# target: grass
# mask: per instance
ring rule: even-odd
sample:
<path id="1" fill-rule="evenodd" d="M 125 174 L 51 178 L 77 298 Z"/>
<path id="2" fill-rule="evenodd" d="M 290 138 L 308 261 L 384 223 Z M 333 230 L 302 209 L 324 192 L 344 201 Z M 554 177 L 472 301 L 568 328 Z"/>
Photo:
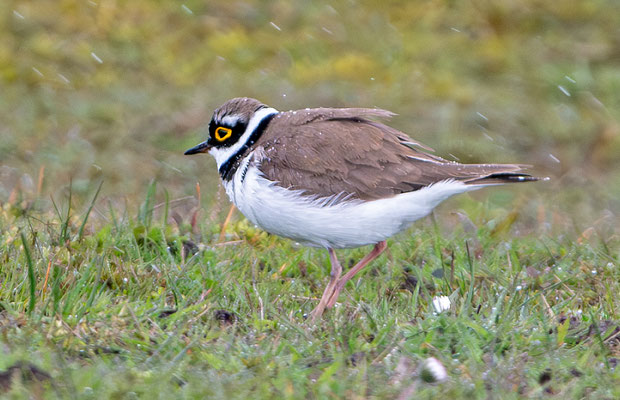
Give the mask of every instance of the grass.
<path id="1" fill-rule="evenodd" d="M 400 396 L 464 398 L 517 398 L 524 397 L 617 398 L 620 394 L 618 321 L 620 284 L 617 236 L 604 240 L 596 235 L 560 238 L 544 234 L 514 235 L 529 224 L 495 202 L 481 205 L 465 195 L 460 205 L 471 229 L 452 229 L 449 219 L 438 214 L 390 241 L 389 251 L 348 285 L 337 306 L 315 325 L 305 320 L 327 282 L 327 257 L 324 251 L 295 247 L 291 242 L 262 233 L 240 217 L 233 217 L 222 236 L 220 223 L 188 223 L 196 209 L 172 222 L 178 206 L 156 203 L 157 186 L 152 184 L 139 211 L 118 216 L 111 211 L 91 222 L 94 199 L 79 212 L 65 202 L 55 215 L 6 203 L 2 211 L 0 321 L 3 348 L 0 369 L 9 371 L 4 379 L 10 398 L 172 398 L 330 398 L 396 398 Z M 446 367 L 450 378 L 439 385 L 420 380 L 420 365 L 432 355 Z M 437 314 L 431 305 L 434 296 L 450 296 L 451 310 Z M 347 264 L 360 258 L 367 249 L 338 252 Z M 84 235 L 84 226 L 98 226 Z"/>

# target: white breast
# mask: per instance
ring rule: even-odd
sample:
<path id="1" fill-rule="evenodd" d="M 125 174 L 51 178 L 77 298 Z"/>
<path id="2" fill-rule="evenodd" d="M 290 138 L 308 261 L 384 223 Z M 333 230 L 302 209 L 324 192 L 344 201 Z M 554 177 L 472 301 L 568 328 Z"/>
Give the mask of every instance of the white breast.
<path id="1" fill-rule="evenodd" d="M 232 180 L 224 184 L 228 195 L 237 208 L 252 222 L 268 232 L 309 245 L 328 248 L 352 248 L 380 242 L 407 228 L 414 221 L 427 215 L 442 201 L 455 194 L 476 189 L 483 186 L 465 184 L 455 181 L 443 181 L 417 191 L 401 194 L 385 199 L 371 201 L 349 200 L 335 202 L 328 198 L 314 199 L 309 196 L 302 196 L 301 192 L 285 189 L 264 178 L 254 163 L 250 154 L 242 162 Z"/>

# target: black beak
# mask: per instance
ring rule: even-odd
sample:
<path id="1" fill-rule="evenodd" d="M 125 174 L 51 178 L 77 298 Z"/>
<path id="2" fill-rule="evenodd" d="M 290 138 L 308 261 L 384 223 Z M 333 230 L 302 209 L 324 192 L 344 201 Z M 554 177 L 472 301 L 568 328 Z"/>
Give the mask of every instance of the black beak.
<path id="1" fill-rule="evenodd" d="M 199 144 L 185 151 L 184 155 L 190 155 L 207 152 L 210 148 L 211 146 L 207 144 L 206 140 L 205 142 Z"/>

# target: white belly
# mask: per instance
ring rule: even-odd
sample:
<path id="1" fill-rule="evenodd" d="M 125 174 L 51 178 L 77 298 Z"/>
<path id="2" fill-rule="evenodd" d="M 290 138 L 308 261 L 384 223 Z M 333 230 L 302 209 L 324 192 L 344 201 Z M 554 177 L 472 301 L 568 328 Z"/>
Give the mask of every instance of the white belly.
<path id="1" fill-rule="evenodd" d="M 314 199 L 309 196 L 302 196 L 300 192 L 285 189 L 264 178 L 256 166 L 249 164 L 250 155 L 243 160 L 237 172 L 247 169 L 243 180 L 241 173 L 236 173 L 234 179 L 225 184 L 226 191 L 231 200 L 242 213 L 252 222 L 268 232 L 306 244 L 326 248 L 352 248 L 377 243 L 388 238 L 405 229 L 416 220 L 428 215 L 435 206 L 452 195 L 482 187 L 454 181 L 441 182 L 417 191 L 397 195 L 391 198 L 371 201 L 352 200 L 339 202 L 330 205 L 329 199 Z"/>

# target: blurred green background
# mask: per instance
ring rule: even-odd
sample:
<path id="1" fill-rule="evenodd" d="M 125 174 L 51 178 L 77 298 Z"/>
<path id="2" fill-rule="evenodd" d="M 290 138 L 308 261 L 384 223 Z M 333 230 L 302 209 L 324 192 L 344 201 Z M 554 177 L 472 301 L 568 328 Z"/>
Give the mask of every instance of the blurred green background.
<path id="1" fill-rule="evenodd" d="M 546 224 L 558 233 L 592 228 L 617 232 L 620 197 L 620 4 L 617 0 L 549 1 L 532 0 L 418 1 L 242 1 L 4 0 L 0 12 L 0 202 L 39 198 L 36 208 L 51 209 L 51 199 L 66 196 L 71 180 L 78 203 L 86 205 L 101 178 L 104 184 L 100 200 L 122 207 L 133 207 L 142 201 L 152 178 L 175 200 L 196 194 L 195 183 L 201 182 L 203 202 L 223 201 L 214 164 L 210 157 L 184 157 L 181 152 L 205 138 L 205 127 L 214 108 L 233 96 L 252 96 L 280 110 L 321 106 L 386 108 L 399 114 L 390 123 L 434 148 L 440 156 L 465 162 L 517 162 L 535 165 L 532 173 L 552 177 L 550 182 L 473 195 L 525 209 L 540 226 Z"/>

